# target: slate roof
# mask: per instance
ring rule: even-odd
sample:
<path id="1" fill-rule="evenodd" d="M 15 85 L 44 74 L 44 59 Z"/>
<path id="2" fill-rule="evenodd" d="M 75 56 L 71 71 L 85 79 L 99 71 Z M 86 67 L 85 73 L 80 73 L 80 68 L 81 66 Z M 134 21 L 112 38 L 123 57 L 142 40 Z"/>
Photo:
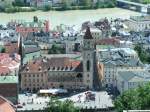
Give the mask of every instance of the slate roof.
<path id="1" fill-rule="evenodd" d="M 25 54 L 27 54 L 40 51 L 41 48 L 39 47 L 28 47 L 26 48 L 25 49 Z"/>
<path id="2" fill-rule="evenodd" d="M 131 82 L 139 82 L 146 81 L 150 81 L 150 74 L 147 72 L 139 71 L 137 72 L 133 71 L 135 72 L 131 71 L 121 71 L 117 73 L 119 74 L 119 76 L 126 81 Z"/>

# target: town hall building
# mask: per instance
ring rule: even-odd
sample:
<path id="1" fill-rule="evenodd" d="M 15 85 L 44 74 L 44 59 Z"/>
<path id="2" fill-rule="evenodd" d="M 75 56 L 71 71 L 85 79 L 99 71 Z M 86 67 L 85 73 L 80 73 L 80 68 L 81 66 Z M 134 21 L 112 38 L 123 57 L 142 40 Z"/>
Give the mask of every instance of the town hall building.
<path id="1" fill-rule="evenodd" d="M 96 89 L 100 88 L 100 84 L 102 76 L 100 68 L 96 60 L 96 55 L 94 39 L 92 36 L 91 32 L 89 27 L 87 27 L 85 34 L 83 38 L 82 54 L 83 60 L 81 61 L 64 57 L 57 57 L 36 59 L 27 63 L 28 64 L 23 65 L 21 72 L 21 89 L 24 90 L 32 91 L 37 91 L 40 89 L 58 88 L 62 88 L 70 90 L 75 89 Z"/>

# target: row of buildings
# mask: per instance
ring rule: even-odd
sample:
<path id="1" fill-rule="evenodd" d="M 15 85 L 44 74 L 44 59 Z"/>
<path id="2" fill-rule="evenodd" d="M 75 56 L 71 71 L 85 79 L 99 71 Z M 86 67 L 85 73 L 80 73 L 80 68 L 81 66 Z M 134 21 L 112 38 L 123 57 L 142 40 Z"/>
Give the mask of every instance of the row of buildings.
<path id="1" fill-rule="evenodd" d="M 65 1 L 61 0 L 26 0 L 26 3 L 30 4 L 32 6 L 40 7 L 44 7 L 49 5 L 50 6 L 58 6 L 56 7 L 63 5 L 61 4 Z M 80 4 L 78 3 L 82 2 L 82 0 L 71 0 L 67 1 L 67 2 L 73 5 Z M 97 1 L 98 0 L 93 0 L 94 5 Z"/>
<path id="2" fill-rule="evenodd" d="M 123 77 L 127 77 L 126 73 L 136 73 L 129 78 L 141 77 L 143 76 L 137 75 L 144 72 L 145 72 L 145 74 L 149 75 L 149 73 L 144 71 L 146 71 L 144 64 L 139 60 L 137 53 L 133 50 L 133 46 L 132 43 L 128 43 L 121 41 L 118 39 L 108 38 L 99 40 L 94 34 L 96 33 L 92 31 L 94 30 L 86 29 L 85 35 L 83 37 L 83 42 L 81 45 L 81 50 L 82 48 L 81 55 L 82 59 L 81 60 L 77 60 L 68 58 L 61 57 L 53 58 L 47 59 L 49 58 L 41 58 L 37 60 L 34 60 L 26 64 L 23 70 L 22 74 L 27 74 L 25 75 L 21 75 L 22 77 L 21 86 L 22 90 L 26 90 L 35 91 L 40 89 L 41 88 L 57 88 L 62 87 L 68 89 L 92 89 L 97 86 L 98 86 L 98 88 L 102 87 L 107 88 L 116 88 L 118 89 L 120 93 L 131 88 L 135 88 L 136 87 L 131 85 L 132 87 L 126 85 L 131 79 L 125 80 L 127 79 L 121 78 Z M 139 81 L 134 80 L 136 84 L 135 85 L 137 86 L 141 84 L 146 83 L 149 81 L 143 77 L 143 80 L 145 80 L 145 82 Z M 36 71 L 31 70 L 32 66 L 36 66 Z M 99 80 L 97 81 L 95 80 L 95 76 Z M 42 66 L 46 64 L 46 67 Z M 100 36 L 99 32 L 101 31 L 97 31 Z M 40 74 L 38 75 L 36 77 L 36 74 Z M 73 83 L 68 83 L 71 81 Z M 33 83 L 31 85 L 31 82 L 35 82 Z M 47 63 L 51 63 L 50 65 Z M 67 65 L 65 64 L 68 63 Z"/>
<path id="3" fill-rule="evenodd" d="M 34 60 L 28 63 L 24 66 L 22 71 L 21 74 L 21 86 L 22 90 L 28 90 L 32 91 L 34 90 L 38 90 L 41 88 L 57 88 L 74 89 L 93 89 L 94 87 L 94 75 L 98 75 L 100 81 L 100 76 L 97 74 L 94 73 L 96 72 L 94 68 L 95 67 L 96 67 L 95 53 L 94 48 L 94 40 L 91 34 L 90 29 L 88 26 L 83 39 L 83 44 L 82 49 L 83 47 L 82 54 L 83 60 L 81 61 L 71 59 L 62 57 L 57 58 L 43 59 Z"/>
<path id="4" fill-rule="evenodd" d="M 102 88 L 115 88 L 121 93 L 132 88 L 135 88 L 141 85 L 148 83 L 150 78 L 149 77 L 150 75 L 148 70 L 145 66 L 140 60 L 137 53 L 134 50 L 134 42 L 127 41 L 124 37 L 121 38 L 117 35 L 116 37 L 112 37 L 112 25 L 107 18 L 102 19 L 94 23 L 88 22 L 83 23 L 82 27 L 80 31 L 74 33 L 70 32 L 70 28 L 65 28 L 65 31 L 63 30 L 51 31 L 49 29 L 49 21 L 43 21 L 39 20 L 35 16 L 33 22 L 19 22 L 15 21 L 8 24 L 8 28 L 0 29 L 0 34 L 1 44 L 5 49 L 5 53 L 0 53 L 0 94 L 15 103 L 17 102 L 18 90 L 36 92 L 41 89 L 58 88 L 62 88 L 70 90 L 83 90 L 92 89 L 99 90 Z M 49 50 L 53 43 L 65 47 L 66 52 L 63 56 L 59 55 L 47 54 L 47 52 L 42 52 L 45 50 Z M 21 54 L 21 59 L 20 57 L 17 53 Z M 21 69 L 18 68 L 21 63 Z M 77 52 L 73 51 L 78 48 Z M 18 76 L 18 72 L 21 74 Z M 59 42 L 54 42 L 57 40 Z M 75 57 L 71 55 L 76 55 Z"/>
<path id="5" fill-rule="evenodd" d="M 9 100 L 15 104 L 17 103 L 18 97 L 18 77 L 20 62 L 20 55 L 16 54 L 13 54 L 11 55 L 7 53 L 0 53 L 0 95 L 4 97 Z"/>

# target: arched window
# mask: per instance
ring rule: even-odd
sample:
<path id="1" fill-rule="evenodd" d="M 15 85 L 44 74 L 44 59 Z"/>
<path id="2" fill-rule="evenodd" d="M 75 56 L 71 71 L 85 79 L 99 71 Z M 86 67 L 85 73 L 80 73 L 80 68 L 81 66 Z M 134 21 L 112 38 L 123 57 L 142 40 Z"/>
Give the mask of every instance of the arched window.
<path id="1" fill-rule="evenodd" d="M 90 71 L 90 61 L 88 59 L 87 64 L 87 71 Z"/>

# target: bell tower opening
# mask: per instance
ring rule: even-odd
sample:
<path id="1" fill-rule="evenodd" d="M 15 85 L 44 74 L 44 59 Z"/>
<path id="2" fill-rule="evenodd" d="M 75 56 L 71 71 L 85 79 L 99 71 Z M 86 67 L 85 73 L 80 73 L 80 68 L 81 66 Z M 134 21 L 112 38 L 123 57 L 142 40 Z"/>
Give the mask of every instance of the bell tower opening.
<path id="1" fill-rule="evenodd" d="M 90 61 L 88 59 L 87 64 L 87 71 L 90 71 Z"/>

